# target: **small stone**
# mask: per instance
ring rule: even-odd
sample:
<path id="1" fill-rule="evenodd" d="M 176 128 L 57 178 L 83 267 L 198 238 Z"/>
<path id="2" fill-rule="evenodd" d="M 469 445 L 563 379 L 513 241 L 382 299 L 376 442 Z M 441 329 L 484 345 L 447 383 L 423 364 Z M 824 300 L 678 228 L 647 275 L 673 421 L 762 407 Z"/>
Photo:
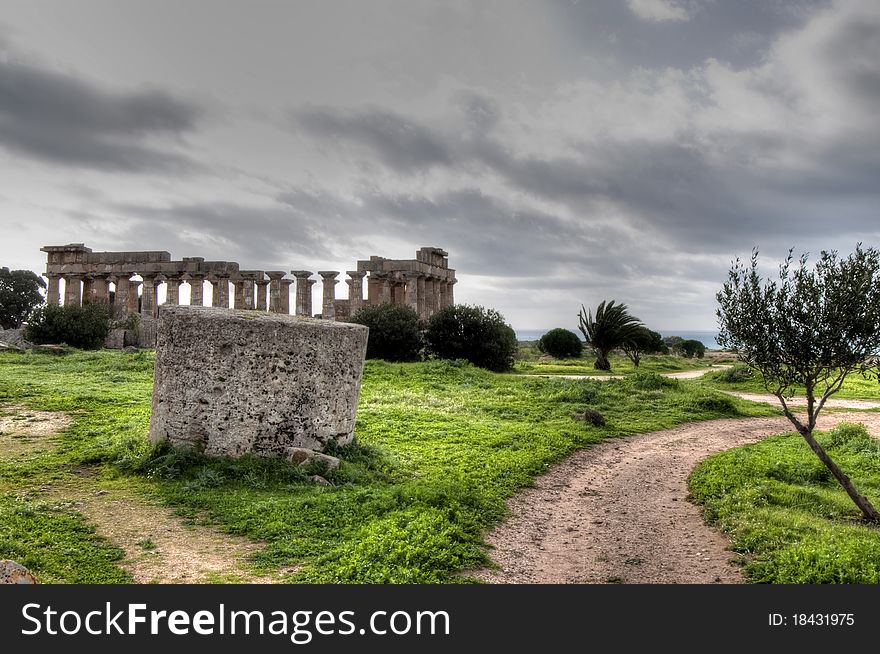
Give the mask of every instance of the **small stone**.
<path id="1" fill-rule="evenodd" d="M 603 415 L 597 411 L 591 409 L 587 409 L 584 413 L 584 421 L 594 426 L 600 427 L 606 425 L 606 421 Z"/>
<path id="2" fill-rule="evenodd" d="M 327 471 L 337 470 L 341 462 L 338 458 L 305 448 L 292 447 L 287 450 L 287 458 L 290 462 L 299 464 L 301 466 L 306 467 L 315 464 L 323 465 Z"/>
<path id="3" fill-rule="evenodd" d="M 36 578 L 28 569 L 12 560 L 0 560 L 0 584 L 37 584 L 38 582 Z"/>
<path id="4" fill-rule="evenodd" d="M 309 480 L 318 485 L 323 486 L 332 486 L 332 483 L 323 477 L 318 475 L 313 475 L 309 477 Z"/>

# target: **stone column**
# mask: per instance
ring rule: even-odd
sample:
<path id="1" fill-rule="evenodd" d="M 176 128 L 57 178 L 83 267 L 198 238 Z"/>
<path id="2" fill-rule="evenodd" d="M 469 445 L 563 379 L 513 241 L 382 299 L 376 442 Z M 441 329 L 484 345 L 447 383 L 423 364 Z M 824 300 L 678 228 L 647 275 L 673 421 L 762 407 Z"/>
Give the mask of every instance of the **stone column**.
<path id="1" fill-rule="evenodd" d="M 378 304 L 391 304 L 391 290 L 390 281 L 388 273 L 375 273 L 379 283 L 379 291 Z"/>
<path id="2" fill-rule="evenodd" d="M 373 306 L 378 304 L 379 300 L 381 284 L 379 280 L 379 273 L 375 272 L 371 272 L 367 279 L 367 304 Z"/>
<path id="3" fill-rule="evenodd" d="M 279 280 L 281 284 L 280 295 L 280 313 L 287 315 L 290 315 L 290 286 L 292 285 L 294 280 L 286 279 Z"/>
<path id="4" fill-rule="evenodd" d="M 76 274 L 64 274 L 65 282 L 65 295 L 64 304 L 65 306 L 70 305 L 77 306 L 81 305 L 81 289 L 82 275 Z"/>
<path id="5" fill-rule="evenodd" d="M 47 288 L 46 301 L 48 305 L 56 306 L 60 304 L 60 283 L 61 275 L 57 274 L 47 274 Z"/>
<path id="6" fill-rule="evenodd" d="M 433 286 L 433 290 L 434 300 L 433 298 L 434 313 L 436 313 L 442 308 L 441 303 L 441 280 L 435 279 Z"/>
<path id="7" fill-rule="evenodd" d="M 444 309 L 447 305 L 447 297 L 448 285 L 445 280 L 441 280 L 438 284 L 439 293 L 438 310 Z"/>
<path id="8" fill-rule="evenodd" d="M 156 298 L 157 288 L 155 275 L 142 273 L 143 283 L 143 290 L 141 300 L 141 314 L 142 318 L 152 318 L 156 317 Z"/>
<path id="9" fill-rule="evenodd" d="M 243 301 L 244 309 L 249 310 L 253 310 L 255 306 L 254 287 L 255 279 L 246 279 L 244 281 L 242 293 L 243 293 Z"/>
<path id="10" fill-rule="evenodd" d="M 347 271 L 346 274 L 351 278 L 345 281 L 349 286 L 350 315 L 354 315 L 364 305 L 363 294 L 363 279 L 367 273 L 363 271 Z"/>
<path id="11" fill-rule="evenodd" d="M 259 311 L 267 311 L 267 288 L 270 283 L 269 280 L 261 280 L 256 280 L 256 301 L 255 308 Z"/>
<path id="12" fill-rule="evenodd" d="M 417 312 L 421 320 L 427 320 L 425 296 L 425 275 L 419 274 L 416 281 L 417 287 Z"/>
<path id="13" fill-rule="evenodd" d="M 296 281 L 295 294 L 295 315 L 312 316 L 312 304 L 311 287 L 316 281 L 308 279 L 312 275 L 312 271 L 296 270 L 290 271 L 294 276 Z"/>
<path id="14" fill-rule="evenodd" d="M 244 309 L 244 299 L 245 285 L 250 281 L 238 278 L 233 281 L 234 289 L 233 308 L 238 309 Z"/>
<path id="15" fill-rule="evenodd" d="M 213 291 L 212 306 L 222 308 L 229 308 L 229 276 L 216 274 L 211 281 L 213 285 Z"/>
<path id="16" fill-rule="evenodd" d="M 87 274 L 83 276 L 83 279 L 81 297 L 81 304 L 89 304 L 92 300 L 93 290 L 93 277 L 91 274 Z"/>
<path id="17" fill-rule="evenodd" d="M 242 276 L 237 277 L 235 281 L 235 297 L 233 301 L 233 306 L 237 309 L 254 309 L 254 282 L 257 273 L 248 272 L 246 277 Z"/>
<path id="18" fill-rule="evenodd" d="M 426 317 L 429 318 L 436 312 L 436 306 L 435 283 L 434 279 L 429 277 L 425 281 L 425 303 Z"/>
<path id="19" fill-rule="evenodd" d="M 114 299 L 113 313 L 117 316 L 123 316 L 129 312 L 128 305 L 130 289 L 130 281 L 126 273 L 120 273 L 116 278 L 115 282 L 116 288 Z"/>
<path id="20" fill-rule="evenodd" d="M 393 278 L 392 283 L 391 292 L 392 304 L 397 305 L 402 305 L 406 303 L 405 286 L 399 279 Z"/>
<path id="21" fill-rule="evenodd" d="M 127 300 L 128 304 L 127 309 L 129 313 L 139 313 L 138 300 L 138 290 L 142 285 L 142 281 L 133 281 L 129 280 L 129 292 Z"/>
<path id="22" fill-rule="evenodd" d="M 165 304 L 172 305 L 179 305 L 179 289 L 181 281 L 179 277 L 166 277 L 166 299 Z"/>
<path id="23" fill-rule="evenodd" d="M 458 279 L 447 280 L 447 291 L 446 296 L 447 306 L 452 306 L 455 304 L 454 297 L 453 286 L 457 283 Z"/>
<path id="24" fill-rule="evenodd" d="M 406 284 L 405 289 L 405 304 L 411 308 L 418 314 L 418 285 L 417 281 L 418 277 L 417 273 L 407 272 L 402 273 Z"/>
<path id="25" fill-rule="evenodd" d="M 322 298 L 322 318 L 330 320 L 335 320 L 335 286 L 339 281 L 335 278 L 339 275 L 339 271 L 318 271 L 318 275 L 322 277 L 323 281 Z"/>
<path id="26" fill-rule="evenodd" d="M 188 273 L 191 292 L 190 293 L 190 306 L 203 306 L 204 302 L 204 283 L 206 276 L 204 273 L 197 273 Z"/>
<path id="27" fill-rule="evenodd" d="M 93 295 L 94 301 L 107 305 L 109 302 L 109 275 L 105 274 L 95 275 L 93 283 Z"/>
<path id="28" fill-rule="evenodd" d="M 269 290 L 269 311 L 275 313 L 279 313 L 282 311 L 281 306 L 281 281 L 284 277 L 286 273 L 283 271 L 267 271 L 266 274 L 270 279 Z"/>

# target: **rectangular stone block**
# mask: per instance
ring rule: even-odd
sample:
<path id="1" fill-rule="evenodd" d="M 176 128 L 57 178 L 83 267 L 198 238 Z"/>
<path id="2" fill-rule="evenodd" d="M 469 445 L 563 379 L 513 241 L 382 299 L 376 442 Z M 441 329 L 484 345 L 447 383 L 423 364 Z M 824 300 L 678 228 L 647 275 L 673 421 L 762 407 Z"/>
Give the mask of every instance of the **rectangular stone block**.
<path id="1" fill-rule="evenodd" d="M 346 444 L 352 439 L 369 329 L 363 326 L 288 315 L 205 307 L 165 306 L 159 317 L 150 437 L 153 442 L 166 440 L 175 445 L 194 447 L 212 456 L 239 456 L 249 453 L 264 456 L 284 456 L 292 446 L 321 451 L 330 443 Z"/>

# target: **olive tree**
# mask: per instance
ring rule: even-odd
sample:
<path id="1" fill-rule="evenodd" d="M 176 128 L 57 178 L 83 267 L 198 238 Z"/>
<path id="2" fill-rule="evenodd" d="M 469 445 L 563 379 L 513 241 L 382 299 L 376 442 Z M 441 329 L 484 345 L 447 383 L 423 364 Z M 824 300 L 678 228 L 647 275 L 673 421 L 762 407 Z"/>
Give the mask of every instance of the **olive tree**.
<path id="1" fill-rule="evenodd" d="M 857 490 L 849 478 L 831 458 L 813 435 L 819 414 L 829 397 L 839 390 L 848 374 L 876 375 L 880 348 L 880 252 L 872 248 L 863 249 L 860 243 L 853 253 L 843 259 L 834 251 L 823 251 L 814 267 L 809 266 L 805 254 L 795 264 L 791 251 L 779 269 L 778 280 L 763 280 L 758 271 L 757 250 L 753 252 L 749 266 L 737 259 L 730 270 L 728 279 L 718 294 L 719 343 L 738 352 L 739 358 L 762 375 L 764 385 L 780 402 L 784 413 L 817 456 L 845 490 L 867 520 L 880 523 L 880 515 L 870 501 Z M 806 417 L 794 415 L 789 402 L 798 386 L 805 388 Z"/>

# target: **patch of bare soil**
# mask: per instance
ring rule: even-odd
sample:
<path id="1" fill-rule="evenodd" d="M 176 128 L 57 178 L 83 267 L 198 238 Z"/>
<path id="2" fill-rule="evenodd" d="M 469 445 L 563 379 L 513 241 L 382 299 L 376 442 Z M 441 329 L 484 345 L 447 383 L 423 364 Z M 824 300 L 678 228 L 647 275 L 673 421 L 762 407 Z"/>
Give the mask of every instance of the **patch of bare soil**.
<path id="1" fill-rule="evenodd" d="M 215 528 L 201 525 L 188 525 L 166 508 L 121 489 L 104 490 L 91 483 L 78 484 L 51 489 L 50 495 L 69 504 L 95 525 L 97 532 L 124 550 L 126 556 L 119 565 L 131 573 L 135 583 L 272 583 L 280 580 L 282 575 L 293 571 L 288 570 L 268 575 L 257 575 L 247 559 L 263 547 L 249 539 L 224 533 Z"/>
<path id="2" fill-rule="evenodd" d="M 113 487 L 108 490 L 100 486 L 96 469 L 88 466 L 82 466 L 74 470 L 77 480 L 44 485 L 20 495 L 52 501 L 82 513 L 96 528 L 97 532 L 125 551 L 125 559 L 119 564 L 131 573 L 136 583 L 270 583 L 281 581 L 284 575 L 292 573 L 295 569 L 282 570 L 268 575 L 257 575 L 247 559 L 263 546 L 245 538 L 224 533 L 212 527 L 186 524 L 169 510 L 127 489 Z M 25 456 L 34 457 L 49 451 L 57 445 L 57 433 L 71 423 L 71 418 L 63 413 L 37 411 L 18 406 L 0 407 L 0 459 Z"/>
<path id="3" fill-rule="evenodd" d="M 0 458 L 31 456 L 50 450 L 56 445 L 56 434 L 71 423 L 70 417 L 60 412 L 37 411 L 18 406 L 2 406 L 0 410 Z"/>
<path id="4" fill-rule="evenodd" d="M 709 421 L 631 437 L 607 440 L 592 448 L 577 452 L 537 479 L 534 487 L 525 490 L 509 500 L 510 519 L 486 536 L 493 549 L 491 557 L 500 569 L 484 569 L 471 574 L 492 583 L 739 583 L 743 580 L 740 567 L 732 563 L 727 538 L 703 522 L 701 509 L 687 500 L 686 478 L 697 463 L 711 454 L 793 429 L 785 418 L 753 418 Z M 844 421 L 863 422 L 872 434 L 880 434 L 880 413 L 834 413 L 821 416 L 819 427 L 824 430 Z"/>

